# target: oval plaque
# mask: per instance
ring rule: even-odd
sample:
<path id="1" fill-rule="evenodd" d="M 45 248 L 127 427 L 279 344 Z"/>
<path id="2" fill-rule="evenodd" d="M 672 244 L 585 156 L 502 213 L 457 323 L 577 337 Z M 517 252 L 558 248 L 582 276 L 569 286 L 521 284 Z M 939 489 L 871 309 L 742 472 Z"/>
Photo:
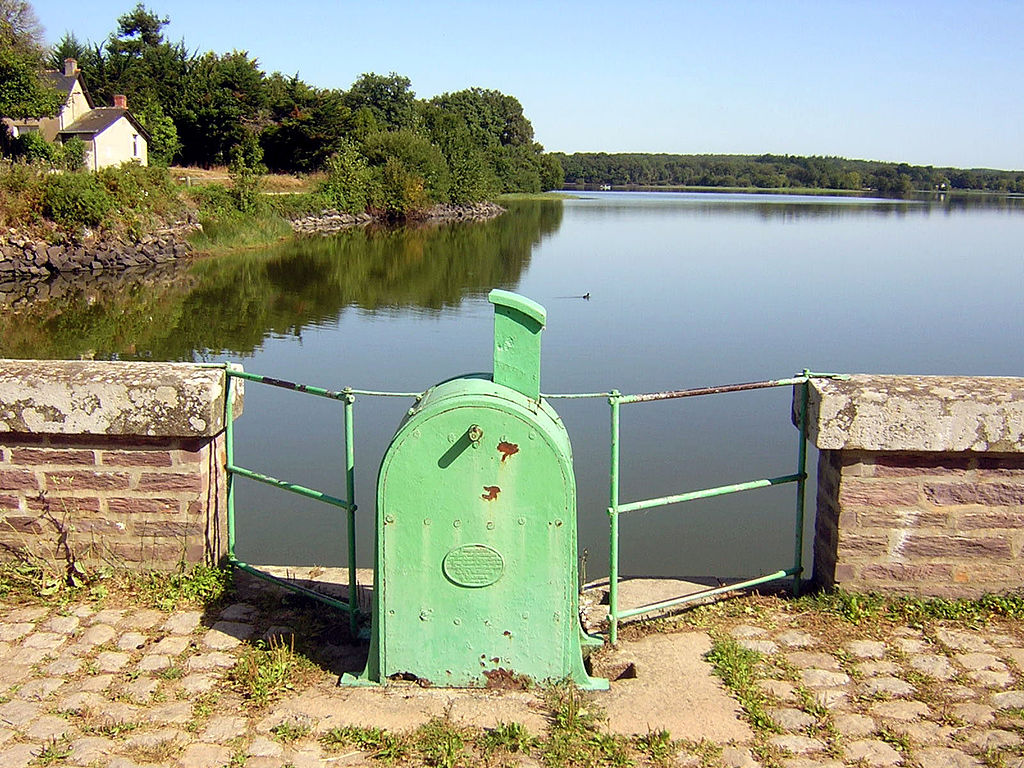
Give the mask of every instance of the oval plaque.
<path id="1" fill-rule="evenodd" d="M 443 559 L 442 568 L 445 575 L 452 583 L 464 587 L 484 587 L 495 583 L 502 575 L 504 568 L 503 556 L 492 547 L 480 544 L 469 544 L 450 550 Z"/>

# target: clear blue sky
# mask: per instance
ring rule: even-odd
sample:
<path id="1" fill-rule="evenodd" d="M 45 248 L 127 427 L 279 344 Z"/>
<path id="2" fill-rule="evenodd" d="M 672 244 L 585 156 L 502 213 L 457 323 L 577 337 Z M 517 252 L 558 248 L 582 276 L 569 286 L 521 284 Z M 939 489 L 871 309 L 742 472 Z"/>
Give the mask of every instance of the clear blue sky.
<path id="1" fill-rule="evenodd" d="M 921 164 L 1024 169 L 1024 4 L 1013 0 L 887 0 L 876 2 L 688 2 L 622 1 L 416 2 L 324 0 L 152 0 L 147 7 L 172 19 L 165 35 L 198 51 L 248 50 L 268 73 L 278 70 L 320 87 L 346 88 L 364 71 L 407 75 L 420 98 L 473 86 L 497 89 L 520 99 L 539 141 L 551 151 L 825 154 Z M 133 0 L 31 0 L 51 43 L 69 29 L 82 39 L 100 42 L 116 27 L 116 17 L 134 6 Z"/>

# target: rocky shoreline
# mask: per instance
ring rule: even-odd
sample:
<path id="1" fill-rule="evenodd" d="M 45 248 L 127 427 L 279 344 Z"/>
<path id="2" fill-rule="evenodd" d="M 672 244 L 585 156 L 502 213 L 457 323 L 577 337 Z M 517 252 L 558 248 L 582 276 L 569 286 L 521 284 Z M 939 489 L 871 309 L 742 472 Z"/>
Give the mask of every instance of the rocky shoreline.
<path id="1" fill-rule="evenodd" d="M 85 237 L 79 242 L 50 243 L 25 236 L 16 230 L 11 230 L 0 236 L 0 284 L 25 278 L 47 278 L 56 274 L 106 271 L 158 265 L 184 258 L 192 255 L 192 249 L 184 237 L 197 227 L 195 223 L 183 222 L 142 237 L 136 241 L 119 238 L 107 239 Z"/>
<path id="2" fill-rule="evenodd" d="M 293 230 L 300 234 L 330 234 L 361 226 L 382 222 L 381 218 L 366 213 L 356 214 L 345 213 L 335 210 L 326 210 L 320 213 L 303 217 L 291 222 Z M 423 215 L 412 220 L 412 223 L 436 223 L 485 221 L 501 215 L 507 210 L 492 201 L 466 205 L 436 205 L 425 211 Z"/>
<path id="3" fill-rule="evenodd" d="M 133 241 L 121 238 L 108 239 L 86 236 L 79 242 L 51 243 L 33 238 L 12 229 L 0 235 L 0 285 L 27 278 L 48 278 L 57 274 L 96 272 L 152 266 L 190 257 L 194 251 L 186 240 L 187 235 L 199 227 L 198 223 L 190 221 L 179 223 Z M 323 235 L 380 222 L 380 218 L 367 213 L 350 215 L 333 209 L 291 221 L 293 231 L 298 234 Z M 483 221 L 500 216 L 506 210 L 495 203 L 484 202 L 470 205 L 440 205 L 432 207 L 413 223 L 437 223 Z"/>

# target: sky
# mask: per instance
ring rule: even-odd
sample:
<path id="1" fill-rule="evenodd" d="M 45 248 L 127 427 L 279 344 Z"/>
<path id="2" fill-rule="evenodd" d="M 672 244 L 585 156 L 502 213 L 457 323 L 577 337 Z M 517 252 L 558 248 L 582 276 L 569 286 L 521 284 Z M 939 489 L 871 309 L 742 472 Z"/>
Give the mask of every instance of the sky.
<path id="1" fill-rule="evenodd" d="M 834 155 L 924 165 L 1024 170 L 1024 4 L 1015 0 L 945 0 L 699 2 L 535 0 L 488 2 L 361 0 L 149 0 L 147 7 L 171 19 L 164 36 L 200 52 L 246 50 L 268 72 L 297 73 L 306 83 L 323 88 L 347 88 L 364 72 L 404 74 L 421 99 L 470 87 L 496 89 L 519 99 L 538 139 L 548 151 Z M 51 44 L 69 30 L 85 41 L 102 42 L 116 27 L 116 18 L 134 7 L 134 0 L 30 0 Z"/>

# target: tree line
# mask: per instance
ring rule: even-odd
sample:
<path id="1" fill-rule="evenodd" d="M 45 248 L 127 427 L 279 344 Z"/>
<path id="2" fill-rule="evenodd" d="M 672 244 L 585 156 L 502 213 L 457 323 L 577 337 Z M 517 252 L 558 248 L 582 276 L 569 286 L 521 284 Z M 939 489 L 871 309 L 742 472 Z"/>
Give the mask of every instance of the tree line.
<path id="1" fill-rule="evenodd" d="M 5 19 L 34 14 L 25 0 L 0 0 L 0 117 L 52 116 L 59 105 L 38 75 L 41 69 L 63 70 L 66 58 L 76 60 L 95 103 L 110 104 L 115 94 L 127 95 L 129 108 L 150 134 L 149 153 L 152 163 L 198 166 L 233 165 L 244 170 L 296 173 L 330 170 L 337 176 L 333 189 L 345 208 L 359 208 L 359 202 L 397 210 L 438 202 L 468 203 L 504 192 L 537 192 L 562 186 L 561 168 L 539 143 L 518 99 L 498 91 L 475 87 L 426 99 L 417 99 L 409 78 L 396 74 L 363 73 L 348 90 L 317 88 L 296 75 L 266 74 L 247 50 L 223 53 L 191 51 L 184 40 L 172 43 L 163 33 L 170 20 L 141 4 L 118 18 L 114 29 L 102 43 L 83 41 L 69 31 L 50 50 L 43 50 L 38 22 L 4 33 Z M 8 88 L 7 79 L 18 70 L 18 90 Z"/>
<path id="2" fill-rule="evenodd" d="M 977 190 L 1024 193 L 1024 171 L 1011 171 L 924 166 L 850 159 L 828 156 L 754 155 L 703 155 L 610 153 L 555 153 L 554 157 L 562 165 L 566 185 L 659 186 L 688 186 L 756 188 L 813 188 L 862 191 L 869 190 L 885 196 L 903 196 L 919 190 Z"/>

